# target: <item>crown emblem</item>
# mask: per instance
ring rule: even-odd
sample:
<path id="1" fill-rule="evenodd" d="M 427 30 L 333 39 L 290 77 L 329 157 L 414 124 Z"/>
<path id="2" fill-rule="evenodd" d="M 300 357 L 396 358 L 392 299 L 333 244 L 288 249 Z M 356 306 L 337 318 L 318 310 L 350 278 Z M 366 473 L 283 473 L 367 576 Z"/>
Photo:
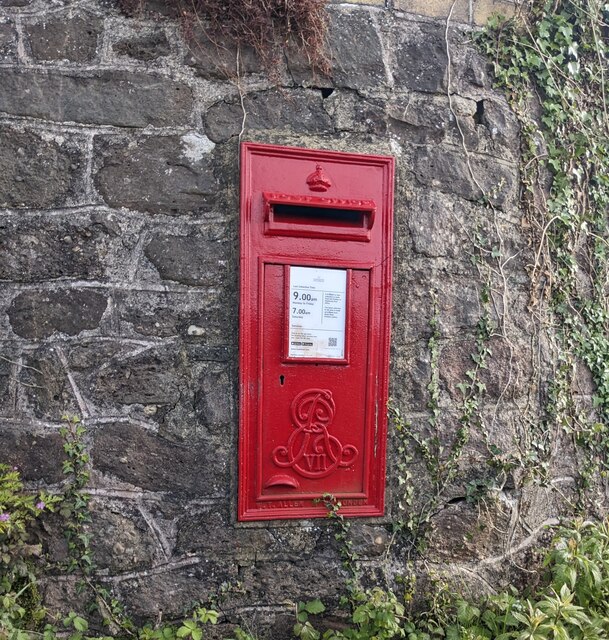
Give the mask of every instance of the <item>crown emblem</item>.
<path id="1" fill-rule="evenodd" d="M 333 185 L 329 179 L 324 173 L 320 164 L 317 164 L 314 172 L 307 177 L 306 181 L 311 191 L 320 192 L 325 192 Z"/>

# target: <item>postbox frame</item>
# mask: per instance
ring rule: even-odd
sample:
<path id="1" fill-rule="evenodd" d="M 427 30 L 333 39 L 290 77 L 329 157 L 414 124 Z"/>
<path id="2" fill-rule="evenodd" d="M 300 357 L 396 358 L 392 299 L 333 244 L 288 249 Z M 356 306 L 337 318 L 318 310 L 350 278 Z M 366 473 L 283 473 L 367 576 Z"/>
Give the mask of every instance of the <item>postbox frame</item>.
<path id="1" fill-rule="evenodd" d="M 367 339 L 366 398 L 364 404 L 367 419 L 362 466 L 364 489 L 361 493 L 337 492 L 332 495 L 342 503 L 341 513 L 346 516 L 382 516 L 384 512 L 389 348 L 392 271 L 392 250 L 394 161 L 392 157 L 290 147 L 246 142 L 241 144 L 241 189 L 240 312 L 240 407 L 238 519 L 242 521 L 323 517 L 328 513 L 320 498 L 325 492 L 321 482 L 319 491 L 279 494 L 261 497 L 264 462 L 260 443 L 262 424 L 262 355 L 264 351 L 261 319 L 265 317 L 264 271 L 267 265 L 279 265 L 287 274 L 290 266 L 347 269 L 344 360 L 288 358 L 285 334 L 281 359 L 289 365 L 306 367 L 327 364 L 339 367 L 348 365 L 351 339 L 350 300 L 351 274 L 353 270 L 369 273 L 368 324 L 375 333 Z M 265 158 L 280 158 L 286 161 L 306 161 L 319 168 L 340 165 L 343 171 L 371 172 L 383 183 L 376 185 L 374 199 L 360 194 L 352 198 L 344 190 L 339 195 L 311 193 L 312 187 L 303 183 L 302 188 L 286 192 L 265 188 L 265 184 L 255 184 L 256 163 Z M 362 211 L 362 226 L 300 222 L 296 228 L 288 223 L 273 224 L 271 207 L 275 203 L 320 208 Z M 334 257 L 327 247 L 343 242 L 361 247 L 362 258 Z M 290 253 L 292 238 L 304 250 Z M 271 238 L 281 238 L 287 249 L 277 252 L 278 243 Z M 259 219 L 252 219 L 254 209 Z"/>

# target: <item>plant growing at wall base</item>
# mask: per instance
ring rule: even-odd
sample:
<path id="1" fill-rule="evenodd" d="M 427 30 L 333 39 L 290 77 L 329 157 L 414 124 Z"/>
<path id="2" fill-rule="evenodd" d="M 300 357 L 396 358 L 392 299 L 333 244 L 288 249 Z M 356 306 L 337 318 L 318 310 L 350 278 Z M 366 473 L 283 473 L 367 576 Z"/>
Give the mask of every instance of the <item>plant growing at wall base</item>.
<path id="1" fill-rule="evenodd" d="M 38 593 L 35 565 L 42 551 L 41 546 L 33 537 L 31 530 L 34 523 L 44 512 L 53 511 L 59 501 L 58 497 L 43 493 L 36 495 L 25 492 L 19 470 L 0 463 L 0 638 L 14 637 L 18 640 L 28 637 L 28 632 L 39 628 L 46 614 Z"/>
<path id="2" fill-rule="evenodd" d="M 352 610 L 349 621 L 339 629 L 329 629 L 322 634 L 313 625 L 304 608 L 305 615 L 295 627 L 295 635 L 306 640 L 366 640 L 400 638 L 415 640 L 599 640 L 609 636 L 609 520 L 594 523 L 577 520 L 559 527 L 544 562 L 545 571 L 537 588 L 531 593 L 522 593 L 511 587 L 502 592 L 475 602 L 447 592 L 443 598 L 430 603 L 425 611 L 408 613 L 392 592 L 374 588 L 356 593 L 357 606 Z M 303 622 L 307 623 L 305 639 L 304 633 Z"/>
<path id="3" fill-rule="evenodd" d="M 182 620 L 166 623 L 156 621 L 137 626 L 125 614 L 120 601 L 95 579 L 95 568 L 87 526 L 90 521 L 89 497 L 86 491 L 89 458 L 86 451 L 84 426 L 76 416 L 64 416 L 65 425 L 61 430 L 66 458 L 62 467 L 67 478 L 61 495 L 53 495 L 43 492 L 36 494 L 26 491 L 17 469 L 0 464 L 0 640 L 31 640 L 37 638 L 44 640 L 81 640 L 88 638 L 104 640 L 132 638 L 139 640 L 203 640 L 205 626 L 217 623 L 219 615 L 215 610 L 197 606 Z M 50 567 L 43 557 L 42 546 L 34 536 L 34 527 L 47 513 L 57 511 L 62 518 L 68 543 L 69 561 L 52 569 L 82 576 L 82 586 L 88 588 L 94 597 L 94 609 L 100 613 L 109 633 L 95 629 L 85 613 L 71 611 L 65 615 L 53 615 L 44 608 L 38 592 L 39 577 Z"/>
<path id="4" fill-rule="evenodd" d="M 376 587 L 365 591 L 358 591 L 353 594 L 353 610 L 351 616 L 352 626 L 341 630 L 329 629 L 322 634 L 315 628 L 310 620 L 310 614 L 320 614 L 326 609 L 318 599 L 305 603 L 299 603 L 297 611 L 297 620 L 293 630 L 294 636 L 304 640 L 336 640 L 388 640 L 392 638 L 407 636 L 402 624 L 405 609 L 394 594 Z"/>

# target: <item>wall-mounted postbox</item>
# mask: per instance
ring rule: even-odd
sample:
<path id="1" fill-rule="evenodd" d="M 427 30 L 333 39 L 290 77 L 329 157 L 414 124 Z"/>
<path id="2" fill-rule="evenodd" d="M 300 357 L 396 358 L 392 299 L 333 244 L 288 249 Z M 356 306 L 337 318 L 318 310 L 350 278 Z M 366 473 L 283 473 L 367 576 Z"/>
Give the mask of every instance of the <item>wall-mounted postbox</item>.
<path id="1" fill-rule="evenodd" d="M 342 502 L 344 516 L 380 516 L 384 510 L 387 393 L 391 294 L 393 158 L 247 143 L 241 149 L 240 395 L 239 520 L 257 520 L 318 517 L 327 513 L 319 498 L 329 493 Z"/>

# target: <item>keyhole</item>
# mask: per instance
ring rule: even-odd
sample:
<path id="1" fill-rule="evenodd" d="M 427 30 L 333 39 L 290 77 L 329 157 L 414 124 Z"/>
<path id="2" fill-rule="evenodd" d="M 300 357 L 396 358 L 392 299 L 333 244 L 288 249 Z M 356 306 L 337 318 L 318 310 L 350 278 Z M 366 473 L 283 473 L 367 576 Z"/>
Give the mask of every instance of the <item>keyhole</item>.
<path id="1" fill-rule="evenodd" d="M 281 387 L 282 385 L 283 387 L 285 379 L 284 375 L 280 375 L 279 379 Z"/>

